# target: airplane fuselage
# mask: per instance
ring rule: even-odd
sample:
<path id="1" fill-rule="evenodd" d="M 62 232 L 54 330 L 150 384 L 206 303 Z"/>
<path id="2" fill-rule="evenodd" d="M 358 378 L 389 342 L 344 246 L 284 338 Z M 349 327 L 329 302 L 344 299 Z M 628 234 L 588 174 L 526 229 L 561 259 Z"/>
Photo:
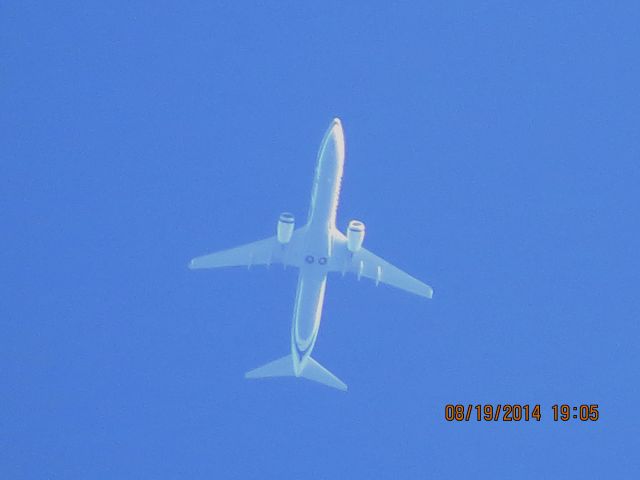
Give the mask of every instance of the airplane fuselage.
<path id="1" fill-rule="evenodd" d="M 292 322 L 291 345 L 295 376 L 299 376 L 305 367 L 315 343 L 320 325 L 327 278 L 328 265 L 332 252 L 332 232 L 335 228 L 335 222 L 343 170 L 345 151 L 344 136 L 341 123 L 337 119 L 332 122 L 323 139 L 319 150 L 308 218 L 305 236 L 305 255 L 304 264 L 300 268 Z"/>
<path id="2" fill-rule="evenodd" d="M 244 377 L 250 379 L 293 376 L 305 378 L 344 391 L 348 388 L 346 384 L 323 366 L 311 354 L 316 341 L 320 325 L 328 272 L 351 273 L 358 279 L 365 278 L 375 281 L 375 285 L 386 284 L 426 298 L 432 298 L 433 289 L 362 246 L 365 234 L 365 224 L 357 220 L 350 221 L 344 234 L 336 228 L 336 217 L 344 165 L 345 151 L 344 134 L 340 120 L 335 118 L 323 137 L 317 159 L 309 212 L 306 224 L 295 230 L 294 214 L 282 212 L 278 220 L 276 235 L 235 247 L 194 258 L 189 265 L 190 269 L 215 268 L 238 266 L 251 267 L 255 265 L 269 266 L 275 264 L 299 268 L 299 274 L 291 328 L 291 353 L 246 372 Z"/>

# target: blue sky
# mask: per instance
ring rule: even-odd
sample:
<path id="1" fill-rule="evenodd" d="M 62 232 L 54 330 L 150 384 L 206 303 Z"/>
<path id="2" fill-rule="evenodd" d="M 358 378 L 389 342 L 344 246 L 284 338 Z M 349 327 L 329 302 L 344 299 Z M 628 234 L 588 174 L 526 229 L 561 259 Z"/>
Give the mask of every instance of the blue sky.
<path id="1" fill-rule="evenodd" d="M 638 214 L 640 95 L 640 6 L 635 2 L 401 2 L 374 7 L 365 2 L 184 2 L 125 2 L 5 2 L 1 8 L 0 147 L 3 288 L 0 306 L 0 478 L 77 478 L 437 478 L 632 478 L 640 473 L 638 449 Z M 347 278 L 330 278 L 315 358 L 350 385 L 347 395 L 303 380 L 244 381 L 243 372 L 287 353 L 296 275 L 291 269 L 191 272 L 185 267 L 192 257 L 272 234 L 280 211 L 293 211 L 301 221 L 307 212 L 316 152 L 325 129 L 335 115 L 343 119 L 347 151 L 338 225 L 357 217 L 367 223 L 366 247 L 434 286 L 433 301 Z M 443 421 L 446 403 L 541 403 L 541 423 L 450 423 Z M 551 404 L 599 403 L 602 418 L 596 423 L 553 422 Z"/>

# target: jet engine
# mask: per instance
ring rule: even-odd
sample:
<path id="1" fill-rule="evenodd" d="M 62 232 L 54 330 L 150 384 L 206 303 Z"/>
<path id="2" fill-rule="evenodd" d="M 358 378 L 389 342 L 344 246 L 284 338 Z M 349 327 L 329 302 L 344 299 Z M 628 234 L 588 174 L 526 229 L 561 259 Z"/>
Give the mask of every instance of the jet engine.
<path id="1" fill-rule="evenodd" d="M 277 238 L 278 242 L 284 245 L 288 243 L 291 239 L 294 228 L 295 222 L 295 218 L 293 214 L 287 212 L 283 212 L 280 216 L 277 226 Z"/>
<path id="2" fill-rule="evenodd" d="M 347 231 L 347 247 L 350 252 L 354 253 L 358 251 L 362 246 L 365 234 L 365 226 L 363 222 L 356 220 L 350 220 Z"/>

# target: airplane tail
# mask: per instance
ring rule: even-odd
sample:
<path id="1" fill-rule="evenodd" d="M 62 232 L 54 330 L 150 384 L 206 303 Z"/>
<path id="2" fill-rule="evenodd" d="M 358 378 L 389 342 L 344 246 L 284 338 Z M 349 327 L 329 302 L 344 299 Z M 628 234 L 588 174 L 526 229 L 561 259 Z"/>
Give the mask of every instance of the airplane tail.
<path id="1" fill-rule="evenodd" d="M 245 378 L 249 379 L 253 379 L 271 377 L 295 376 L 292 355 L 290 354 L 245 373 Z M 321 383 L 325 385 L 345 391 L 347 390 L 347 385 L 312 358 L 309 356 L 307 364 L 299 376 Z"/>

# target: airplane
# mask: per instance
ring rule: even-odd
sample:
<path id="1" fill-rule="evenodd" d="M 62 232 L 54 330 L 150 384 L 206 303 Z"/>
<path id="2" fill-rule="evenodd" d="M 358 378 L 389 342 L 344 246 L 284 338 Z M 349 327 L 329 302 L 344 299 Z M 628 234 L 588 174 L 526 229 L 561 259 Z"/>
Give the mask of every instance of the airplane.
<path id="1" fill-rule="evenodd" d="M 188 266 L 192 269 L 204 269 L 226 267 L 281 264 L 285 267 L 297 267 L 299 271 L 291 331 L 291 353 L 246 373 L 245 378 L 251 379 L 288 376 L 301 377 L 342 390 L 347 390 L 347 385 L 311 357 L 318 335 L 328 273 L 335 272 L 356 274 L 358 280 L 364 277 L 374 280 L 376 286 L 382 283 L 431 299 L 434 292 L 432 288 L 372 253 L 362 246 L 365 234 L 365 224 L 357 220 L 350 221 L 345 235 L 336 228 L 336 216 L 342 178 L 345 153 L 344 133 L 340 119 L 335 118 L 324 135 L 318 154 L 309 212 L 306 224 L 296 230 L 294 214 L 286 212 L 280 214 L 275 236 L 226 250 L 194 258 Z"/>

